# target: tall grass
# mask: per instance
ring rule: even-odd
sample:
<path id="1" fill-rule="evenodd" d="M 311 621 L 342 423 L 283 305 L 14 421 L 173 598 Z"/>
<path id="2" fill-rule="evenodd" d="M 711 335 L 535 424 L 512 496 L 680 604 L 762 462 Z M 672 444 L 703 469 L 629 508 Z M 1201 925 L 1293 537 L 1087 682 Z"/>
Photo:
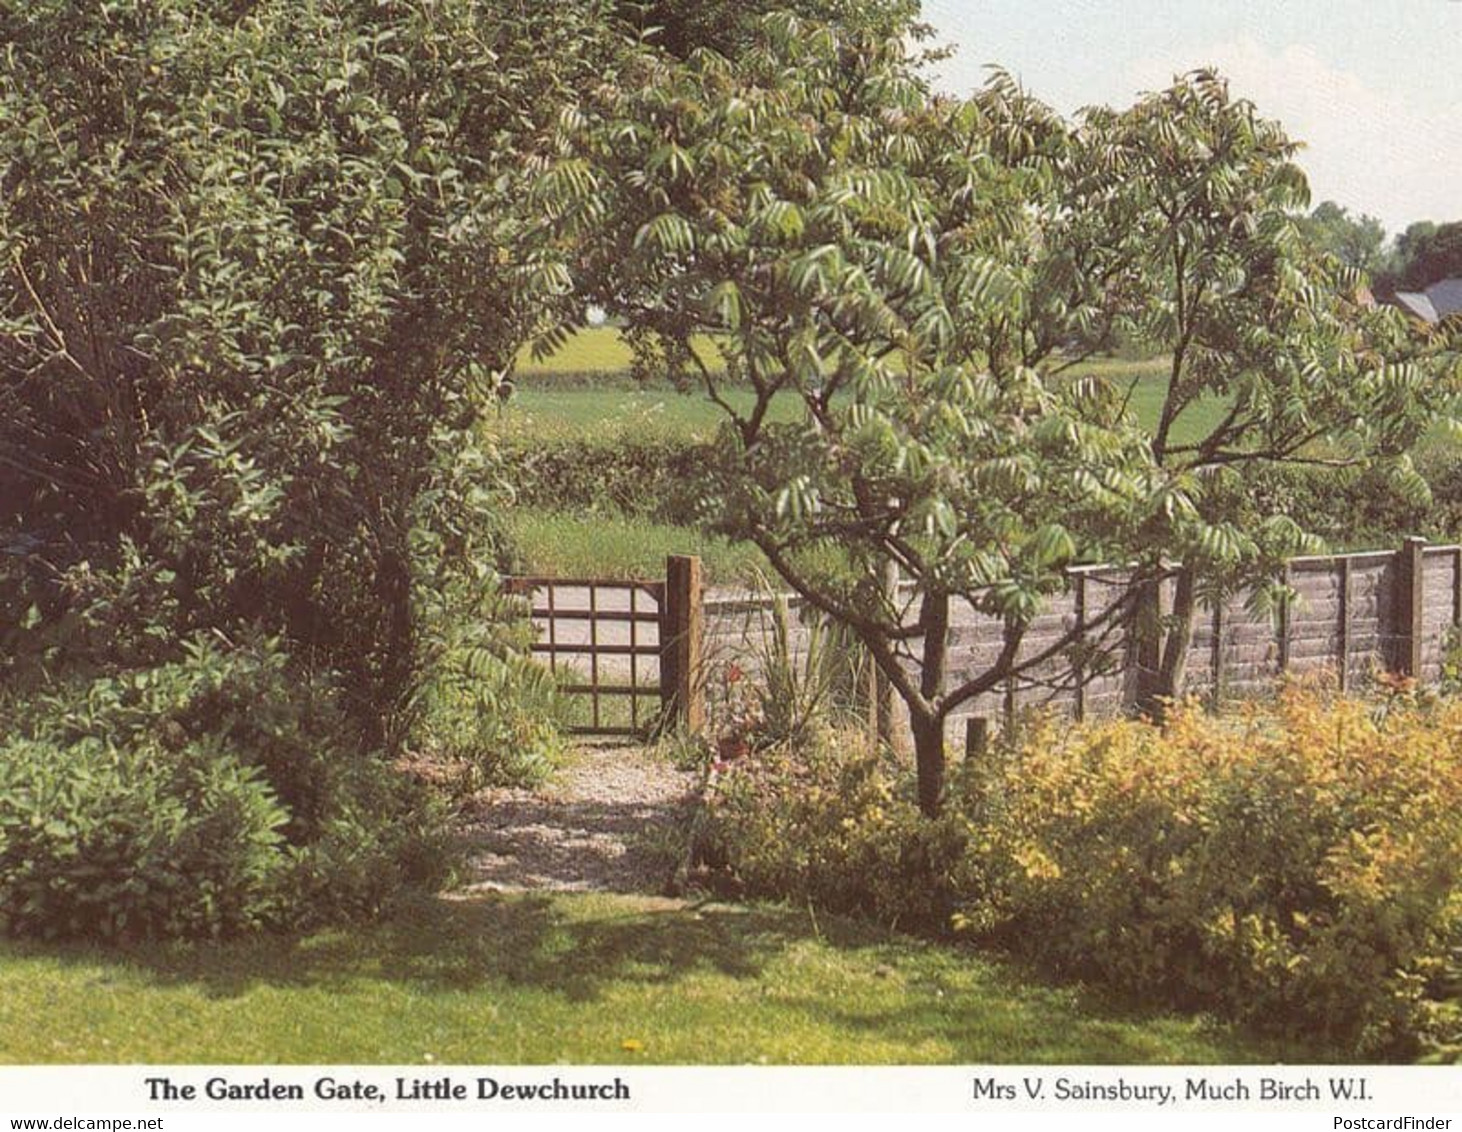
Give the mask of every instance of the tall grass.
<path id="1" fill-rule="evenodd" d="M 766 604 L 760 612 L 753 658 L 757 671 L 761 739 L 800 746 L 810 740 L 814 733 L 852 714 L 865 673 L 866 655 L 851 633 L 815 611 L 803 609 L 795 626 L 787 597 L 774 591 L 772 583 L 762 576 L 757 587 Z"/>

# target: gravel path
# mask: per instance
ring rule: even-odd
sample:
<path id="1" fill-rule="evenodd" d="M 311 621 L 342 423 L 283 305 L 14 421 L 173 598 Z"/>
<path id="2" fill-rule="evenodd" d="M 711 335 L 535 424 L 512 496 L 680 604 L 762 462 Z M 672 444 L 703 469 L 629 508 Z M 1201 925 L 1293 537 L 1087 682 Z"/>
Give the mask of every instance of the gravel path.
<path id="1" fill-rule="evenodd" d="M 467 813 L 464 828 L 472 856 L 471 890 L 504 891 L 540 890 L 662 893 L 676 864 L 672 850 L 690 814 L 694 777 L 636 747 L 585 747 L 548 784 L 535 790 L 489 789 L 475 797 Z"/>

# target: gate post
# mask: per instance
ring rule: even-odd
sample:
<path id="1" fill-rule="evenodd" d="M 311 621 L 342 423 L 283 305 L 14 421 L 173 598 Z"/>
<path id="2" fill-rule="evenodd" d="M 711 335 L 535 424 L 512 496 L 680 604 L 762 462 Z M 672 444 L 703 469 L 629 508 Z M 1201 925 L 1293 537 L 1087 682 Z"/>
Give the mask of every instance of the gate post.
<path id="1" fill-rule="evenodd" d="M 703 609 L 700 558 L 692 556 L 670 556 L 667 560 L 664 599 L 661 603 L 659 629 L 660 653 L 660 686 L 663 709 L 662 726 L 667 729 L 679 726 L 693 734 L 701 733 L 705 723 L 704 683 L 701 672 Z"/>

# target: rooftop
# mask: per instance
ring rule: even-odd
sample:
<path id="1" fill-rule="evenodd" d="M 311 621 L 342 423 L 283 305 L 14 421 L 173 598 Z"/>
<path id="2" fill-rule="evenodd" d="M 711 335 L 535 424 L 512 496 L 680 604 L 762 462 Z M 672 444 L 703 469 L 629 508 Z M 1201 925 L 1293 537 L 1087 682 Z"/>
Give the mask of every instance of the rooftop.
<path id="1" fill-rule="evenodd" d="M 1436 323 L 1462 312 L 1462 278 L 1449 278 L 1433 284 L 1421 292 L 1396 292 L 1395 301 L 1411 313 L 1429 323 Z"/>

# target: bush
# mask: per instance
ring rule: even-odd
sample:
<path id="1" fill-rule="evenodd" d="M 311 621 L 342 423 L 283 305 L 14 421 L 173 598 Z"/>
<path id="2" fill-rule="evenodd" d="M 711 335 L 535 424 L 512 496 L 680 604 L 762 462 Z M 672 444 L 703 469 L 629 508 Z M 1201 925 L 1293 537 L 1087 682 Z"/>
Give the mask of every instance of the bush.
<path id="1" fill-rule="evenodd" d="M 445 556 L 470 569 L 474 517 L 496 506 L 497 468 L 479 452 L 469 491 L 459 468 L 496 380 L 551 311 L 565 308 L 563 250 L 544 247 L 538 217 L 557 193 L 539 177 L 545 135 L 584 80 L 615 74 L 627 44 L 597 3 L 313 6 L 270 0 L 244 5 L 142 0 L 58 8 L 51 0 L 14 0 L 0 12 L 0 413 L 0 679 L 26 680 L 36 660 L 112 671 L 173 663 L 178 640 L 215 629 L 231 638 L 257 624 L 294 642 L 296 662 L 329 674 L 368 746 L 400 750 L 420 670 L 417 598 Z"/>
<path id="2" fill-rule="evenodd" d="M 720 868 L 744 893 L 810 902 L 831 911 L 863 915 L 889 925 L 914 930 L 947 930 L 961 887 L 967 848 L 963 824 L 957 817 L 930 822 L 920 816 L 910 783 L 884 754 L 870 752 L 861 737 L 824 731 L 817 740 L 797 747 L 782 743 L 715 766 L 708 788 L 706 816 L 697 853 L 703 862 Z"/>
<path id="3" fill-rule="evenodd" d="M 0 747 L 0 927 L 11 933 L 42 936 L 83 935 L 110 938 L 124 933 L 149 936 L 220 935 L 276 922 L 283 909 L 284 882 L 289 866 L 281 830 L 288 816 L 256 769 L 242 765 L 213 740 L 169 752 L 151 744 L 122 751 L 90 738 L 68 744 L 13 738 Z"/>
<path id="4" fill-rule="evenodd" d="M 1444 1050 L 1462 1045 L 1462 703 L 1418 703 L 1403 694 L 1378 707 L 1290 689 L 1274 704 L 1223 720 L 1181 707 L 1163 729 L 1132 721 L 1077 727 L 1039 722 L 958 779 L 939 820 L 919 816 L 908 771 L 846 736 L 829 735 L 796 749 L 782 744 L 715 766 L 699 854 L 747 893 L 793 899 L 934 934 L 955 928 L 1029 958 L 1061 975 L 1092 980 L 1144 1001 L 1216 1013 L 1263 1029 L 1322 1038 L 1364 1056 L 1413 1054 L 1423 1042 Z"/>
<path id="5" fill-rule="evenodd" d="M 290 815 L 286 832 L 297 843 L 314 837 L 333 810 L 343 766 L 363 758 L 329 685 L 300 673 L 278 639 L 260 638 L 229 647 L 216 638 L 197 637 L 182 643 L 180 660 L 147 668 L 127 670 L 88 680 L 72 678 L 50 695 L 37 696 L 27 705 L 12 709 L 18 727 L 64 745 L 92 739 L 117 750 L 152 744 L 174 750 L 215 737 L 239 760 L 256 768 Z"/>
<path id="6" fill-rule="evenodd" d="M 49 694 L 0 705 L 0 720 L 10 737 L 0 751 L 0 905 L 6 909 L 5 931 L 34 935 L 221 935 L 258 927 L 300 926 L 379 910 L 394 891 L 443 883 L 449 869 L 443 820 L 421 786 L 357 743 L 330 690 L 304 677 L 275 639 L 261 639 L 230 646 L 202 637 L 185 643 L 178 662 L 86 680 L 75 677 Z"/>
<path id="7" fill-rule="evenodd" d="M 505 593 L 484 569 L 484 577 L 476 583 L 450 578 L 434 586 L 421 611 L 423 666 L 415 705 L 411 738 L 414 751 L 425 756 L 435 770 L 453 772 L 458 788 L 470 790 L 486 785 L 523 786 L 540 783 L 564 757 L 565 746 L 560 730 L 567 711 L 553 675 L 527 652 L 535 633 L 525 598 Z"/>
<path id="8" fill-rule="evenodd" d="M 1415 478 L 1392 468 L 1273 467 L 1255 470 L 1233 480 L 1228 497 L 1215 500 L 1237 523 L 1251 522 L 1263 514 L 1282 513 L 1305 516 L 1305 526 L 1337 551 L 1390 548 L 1406 536 L 1421 535 L 1436 541 L 1452 541 L 1462 534 L 1462 461 L 1451 444 L 1420 445 L 1414 459 Z"/>
<path id="9" fill-rule="evenodd" d="M 502 450 L 521 506 L 574 512 L 616 513 L 687 525 L 695 521 L 696 497 L 693 485 L 701 482 L 708 455 L 705 443 L 672 436 L 620 431 L 599 442 L 587 442 L 582 438 L 535 438 L 532 444 L 506 444 Z"/>
<path id="10" fill-rule="evenodd" d="M 533 786 L 543 781 L 566 757 L 567 749 L 561 727 L 569 709 L 551 673 L 539 665 L 514 654 L 500 655 L 484 650 L 456 650 L 433 669 L 425 689 L 425 708 L 419 734 L 424 749 L 433 759 L 461 769 L 466 788 L 485 786 Z"/>
<path id="11" fill-rule="evenodd" d="M 1067 973 L 1096 978 L 1129 992 L 1220 1012 L 1278 1030 L 1321 1034 L 1370 1054 L 1398 1052 L 1424 1034 L 1457 931 L 1459 869 L 1462 855 L 1462 706 L 1401 705 L 1387 711 L 1290 690 L 1271 712 L 1255 710 L 1239 720 L 1214 720 L 1189 707 L 1178 711 L 1163 730 L 1131 721 L 1077 730 L 1045 728 L 986 773 L 966 805 L 975 835 L 977 884 L 966 896 L 962 922 Z"/>
<path id="12" fill-rule="evenodd" d="M 450 880 L 455 863 L 452 834 L 443 805 L 422 784 L 375 760 L 356 760 L 337 778 L 334 811 L 312 840 L 291 852 L 291 871 L 288 879 L 289 925 L 301 928 L 381 916 L 414 893 L 437 891 Z"/>

